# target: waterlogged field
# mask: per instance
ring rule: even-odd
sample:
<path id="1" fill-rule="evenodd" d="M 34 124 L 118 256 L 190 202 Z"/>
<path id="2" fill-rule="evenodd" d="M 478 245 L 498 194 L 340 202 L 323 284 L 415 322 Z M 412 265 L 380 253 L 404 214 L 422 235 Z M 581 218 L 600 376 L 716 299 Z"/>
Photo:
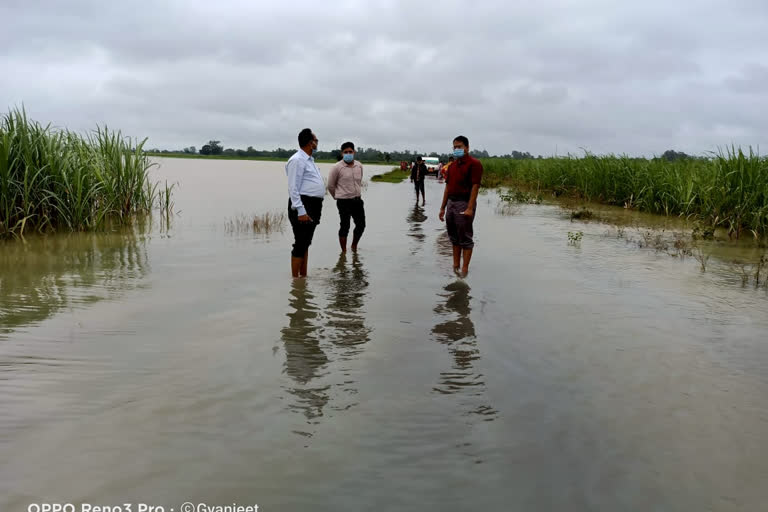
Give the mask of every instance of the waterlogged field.
<path id="1" fill-rule="evenodd" d="M 692 237 L 696 219 L 648 216 L 634 209 L 547 202 L 516 191 L 482 192 L 475 227 L 477 246 L 468 278 L 458 280 L 451 271 L 450 246 L 437 216 L 443 186 L 430 178 L 426 189 L 427 207 L 416 206 L 411 183 L 369 183 L 364 191 L 368 227 L 358 254 L 338 254 L 336 207 L 328 195 L 310 255 L 308 280 L 289 279 L 290 227 L 283 216 L 287 203 L 283 162 L 160 159 L 150 178 L 175 184 L 172 212 L 105 233 L 30 237 L 0 247 L 0 511 L 25 511 L 30 503 L 145 503 L 177 509 L 184 502 L 218 505 L 258 503 L 260 510 L 641 510 L 762 510 L 768 476 L 768 293 L 752 266 L 745 284 L 737 264 L 756 265 L 764 250 L 745 236 L 739 243 Z M 367 177 L 391 169 L 366 166 Z"/>
<path id="2" fill-rule="evenodd" d="M 585 199 L 658 214 L 679 216 L 696 221 L 703 226 L 725 229 L 730 237 L 751 236 L 763 236 L 768 234 L 768 160 L 749 149 L 729 147 L 708 158 L 688 158 L 671 162 L 658 158 L 650 160 L 618 156 L 598 156 L 587 154 L 582 157 L 551 158 L 536 160 L 489 159 L 484 161 L 485 170 L 484 183 L 487 187 L 502 184 L 522 186 L 540 193 L 575 196 Z"/>

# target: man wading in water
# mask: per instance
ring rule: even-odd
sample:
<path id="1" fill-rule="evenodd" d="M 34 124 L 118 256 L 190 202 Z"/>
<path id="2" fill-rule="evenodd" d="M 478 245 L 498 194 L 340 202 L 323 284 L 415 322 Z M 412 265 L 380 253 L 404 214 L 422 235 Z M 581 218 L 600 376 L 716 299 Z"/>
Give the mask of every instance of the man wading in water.
<path id="1" fill-rule="evenodd" d="M 469 143 L 467 138 L 463 136 L 457 136 L 453 141 L 453 151 L 454 161 L 446 178 L 446 184 L 444 194 L 439 213 L 439 219 L 446 222 L 447 231 L 453 247 L 453 270 L 458 273 L 460 268 L 463 276 L 467 275 L 474 245 L 473 238 L 473 221 L 475 216 L 477 199 L 483 171 L 482 165 L 480 161 L 469 155 Z M 463 255 L 463 266 L 461 261 Z"/>
<path id="2" fill-rule="evenodd" d="M 423 206 L 425 203 L 425 197 L 424 193 L 425 187 L 425 179 L 427 171 L 427 168 L 420 155 L 418 156 L 415 164 L 412 170 L 410 180 L 415 184 L 416 198 L 416 203 L 418 203 L 419 196 L 419 192 L 421 192 Z"/>
<path id="3" fill-rule="evenodd" d="M 329 174 L 328 183 L 328 189 L 331 195 L 336 200 L 340 219 L 339 240 L 342 253 L 346 252 L 347 239 L 350 227 L 350 218 L 354 220 L 355 225 L 351 247 L 353 252 L 357 251 L 358 244 L 365 228 L 365 216 L 364 205 L 361 195 L 363 168 L 361 163 L 355 160 L 355 148 L 353 142 L 345 142 L 341 147 L 343 160 L 334 165 Z"/>
<path id="4" fill-rule="evenodd" d="M 294 278 L 307 276 L 308 252 L 316 227 L 320 222 L 322 203 L 325 193 L 325 185 L 321 174 L 312 156 L 317 152 L 318 139 L 309 128 L 305 128 L 298 135 L 299 149 L 288 161 L 285 167 L 288 180 L 289 199 L 288 204 L 288 215 L 293 231 L 295 240 L 291 254 L 291 270 Z"/>

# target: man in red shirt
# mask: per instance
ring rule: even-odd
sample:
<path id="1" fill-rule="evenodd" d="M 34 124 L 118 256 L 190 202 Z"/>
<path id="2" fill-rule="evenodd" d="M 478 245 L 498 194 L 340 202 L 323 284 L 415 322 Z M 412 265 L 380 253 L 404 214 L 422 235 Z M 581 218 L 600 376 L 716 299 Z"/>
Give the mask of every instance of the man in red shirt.
<path id="1" fill-rule="evenodd" d="M 448 234 L 453 247 L 453 265 L 455 273 L 460 271 L 463 276 L 467 275 L 474 245 L 473 238 L 473 222 L 475 215 L 476 204 L 483 171 L 482 162 L 469 155 L 469 142 L 466 137 L 459 135 L 453 141 L 454 155 L 454 161 L 446 178 L 446 184 L 439 214 L 440 221 L 445 220 Z"/>

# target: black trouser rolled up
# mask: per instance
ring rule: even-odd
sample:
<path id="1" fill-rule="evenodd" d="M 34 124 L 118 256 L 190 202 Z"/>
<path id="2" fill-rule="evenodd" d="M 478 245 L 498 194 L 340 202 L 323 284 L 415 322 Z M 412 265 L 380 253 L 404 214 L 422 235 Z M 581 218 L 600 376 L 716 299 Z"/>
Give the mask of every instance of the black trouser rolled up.
<path id="1" fill-rule="evenodd" d="M 418 180 L 414 181 L 415 188 L 417 199 L 420 191 L 422 196 L 426 195 L 425 194 L 424 192 L 425 188 L 424 180 Z"/>
<path id="2" fill-rule="evenodd" d="M 322 211 L 322 206 L 323 198 L 301 195 L 301 200 L 305 208 L 307 214 L 312 220 L 308 222 L 302 222 L 298 220 L 298 211 L 293 209 L 290 197 L 288 203 L 288 216 L 291 224 L 295 239 L 291 255 L 298 258 L 303 258 L 312 242 L 313 235 L 317 225 L 319 225 Z"/>
<path id="3" fill-rule="evenodd" d="M 475 211 L 473 216 L 467 216 L 462 213 L 468 208 L 468 200 L 464 198 L 458 198 L 455 200 L 450 198 L 447 203 L 445 219 L 447 231 L 450 239 L 453 246 L 458 246 L 464 249 L 471 249 L 474 247 L 473 236 L 473 222 L 477 212 Z"/>
<path id="4" fill-rule="evenodd" d="M 354 239 L 359 239 L 362 235 L 366 225 L 364 206 L 364 201 L 359 197 L 347 199 L 337 199 L 337 208 L 339 212 L 340 222 L 339 237 L 346 238 L 348 235 L 350 227 L 350 219 L 354 219 L 355 227 L 353 233 Z"/>

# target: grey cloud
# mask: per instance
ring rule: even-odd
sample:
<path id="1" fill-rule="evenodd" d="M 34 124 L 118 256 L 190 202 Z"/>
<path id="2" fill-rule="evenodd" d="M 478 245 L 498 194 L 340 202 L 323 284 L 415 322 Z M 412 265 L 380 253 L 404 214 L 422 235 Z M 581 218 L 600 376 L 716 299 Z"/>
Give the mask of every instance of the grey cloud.
<path id="1" fill-rule="evenodd" d="M 764 95 L 768 81 L 768 66 L 761 64 L 755 64 L 746 68 L 738 75 L 730 77 L 724 80 L 724 85 L 730 89 L 738 93 L 760 95 Z"/>
<path id="2" fill-rule="evenodd" d="M 577 152 L 581 146 L 597 152 L 657 154 L 669 148 L 698 153 L 732 142 L 757 145 L 768 131 L 768 123 L 759 112 L 767 106 L 760 86 L 768 77 L 763 30 L 768 20 L 768 4 L 755 0 L 650 1 L 628 5 L 605 0 L 566 3 L 552 0 L 516 5 L 508 2 L 344 1 L 326 3 L 295 1 L 277 3 L 176 1 L 117 3 L 71 0 L 67 2 L 3 0 L 0 10 L 5 30 L 0 33 L 0 64 L 7 72 L 0 84 L 0 105 L 26 105 L 32 117 L 81 131 L 106 123 L 134 136 L 148 136 L 150 146 L 178 148 L 218 138 L 228 147 L 293 147 L 297 130 L 310 125 L 319 135 L 322 148 L 330 148 L 347 139 L 383 149 L 447 150 L 456 133 L 468 135 L 474 148 L 502 154 L 517 149 L 543 154 Z"/>

